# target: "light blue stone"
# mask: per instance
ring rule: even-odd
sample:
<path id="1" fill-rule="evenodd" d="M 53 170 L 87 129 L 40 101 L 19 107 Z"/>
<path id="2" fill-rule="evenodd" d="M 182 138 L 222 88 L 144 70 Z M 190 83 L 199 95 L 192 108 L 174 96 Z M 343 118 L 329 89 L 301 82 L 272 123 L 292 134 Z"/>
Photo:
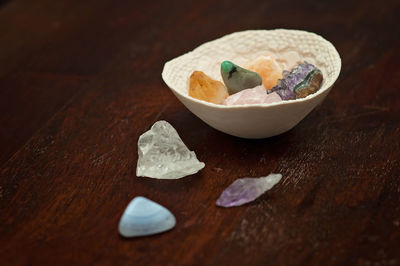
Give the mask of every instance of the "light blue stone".
<path id="1" fill-rule="evenodd" d="M 167 231 L 173 228 L 176 224 L 176 220 L 173 214 L 167 209 L 159 204 L 148 199 L 144 197 L 139 197 L 134 198 L 128 205 L 122 216 L 120 220 L 119 227 L 119 231 L 122 236 L 127 237 L 135 237 L 151 235 Z"/>

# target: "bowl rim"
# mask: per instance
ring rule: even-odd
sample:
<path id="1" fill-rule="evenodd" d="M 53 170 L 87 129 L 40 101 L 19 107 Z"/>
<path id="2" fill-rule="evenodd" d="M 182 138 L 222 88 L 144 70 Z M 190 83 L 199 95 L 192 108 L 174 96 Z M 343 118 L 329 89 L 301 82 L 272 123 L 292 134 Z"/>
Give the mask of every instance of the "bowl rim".
<path id="1" fill-rule="evenodd" d="M 328 90 L 333 86 L 340 74 L 342 65 L 340 56 L 337 50 L 333 44 L 329 41 L 316 33 L 304 30 L 292 29 L 276 28 L 278 29 L 269 29 L 248 30 L 233 32 L 207 42 L 203 43 L 195 48 L 193 50 L 176 57 L 166 62 L 163 67 L 162 74 L 162 78 L 168 87 L 176 94 L 178 94 L 187 100 L 203 105 L 214 108 L 221 109 L 228 109 L 259 108 L 263 108 L 281 105 L 289 105 L 299 103 L 307 102 L 323 93 Z M 283 100 L 279 102 L 267 103 L 250 104 L 234 105 L 229 105 L 217 104 L 197 99 L 186 94 L 174 88 L 173 87 L 165 76 L 166 70 L 172 63 L 182 57 L 187 56 L 206 46 L 211 45 L 209 44 L 231 36 L 238 34 L 251 33 L 254 32 L 282 32 L 297 33 L 301 32 L 306 34 L 311 35 L 322 40 L 333 52 L 338 63 L 338 68 L 331 80 L 331 81 L 318 91 L 303 98 L 290 100 Z"/>

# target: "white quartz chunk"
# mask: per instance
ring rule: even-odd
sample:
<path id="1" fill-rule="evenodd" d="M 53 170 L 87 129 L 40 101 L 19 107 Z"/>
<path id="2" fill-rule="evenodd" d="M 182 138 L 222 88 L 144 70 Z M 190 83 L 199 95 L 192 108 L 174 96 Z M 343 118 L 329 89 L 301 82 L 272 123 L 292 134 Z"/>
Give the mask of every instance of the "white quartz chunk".
<path id="1" fill-rule="evenodd" d="M 136 175 L 162 179 L 176 179 L 197 173 L 200 169 L 204 168 L 205 164 L 199 161 L 193 151 L 190 151 L 180 138 L 176 130 L 166 121 L 158 121 L 152 126 L 150 130 L 144 133 L 139 137 L 138 144 L 138 154 L 139 156 L 137 164 Z"/>

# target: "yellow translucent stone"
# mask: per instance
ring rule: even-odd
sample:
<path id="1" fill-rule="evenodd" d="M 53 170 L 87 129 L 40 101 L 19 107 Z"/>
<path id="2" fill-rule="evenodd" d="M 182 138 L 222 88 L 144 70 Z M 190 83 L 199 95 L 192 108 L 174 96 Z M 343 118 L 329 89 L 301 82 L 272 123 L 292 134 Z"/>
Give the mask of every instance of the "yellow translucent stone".
<path id="1" fill-rule="evenodd" d="M 246 65 L 244 67 L 252 71 L 256 72 L 261 76 L 264 87 L 268 90 L 275 86 L 277 84 L 278 80 L 282 78 L 282 70 L 280 66 L 277 62 L 273 57 L 269 55 L 264 55 L 266 56 L 261 56 L 255 59 L 254 61 L 250 62 Z"/>
<path id="2" fill-rule="evenodd" d="M 214 80 L 201 71 L 194 71 L 190 77 L 189 86 L 189 96 L 193 97 L 197 99 L 217 104 L 223 104 L 224 100 L 229 96 L 227 89 L 222 82 Z"/>

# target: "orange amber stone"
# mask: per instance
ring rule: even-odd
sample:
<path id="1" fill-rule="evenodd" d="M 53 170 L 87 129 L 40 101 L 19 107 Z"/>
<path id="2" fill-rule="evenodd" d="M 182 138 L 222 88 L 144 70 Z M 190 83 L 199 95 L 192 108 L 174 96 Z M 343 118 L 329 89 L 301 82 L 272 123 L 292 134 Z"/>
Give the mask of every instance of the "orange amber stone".
<path id="1" fill-rule="evenodd" d="M 278 80 L 282 78 L 282 69 L 273 57 L 269 55 L 265 55 L 267 56 L 261 56 L 257 58 L 253 61 L 244 66 L 246 68 L 257 73 L 261 76 L 264 87 L 268 90 L 275 86 L 277 84 Z"/>
<path id="2" fill-rule="evenodd" d="M 200 71 L 194 71 L 190 77 L 189 88 L 189 96 L 193 97 L 197 99 L 217 104 L 223 104 L 224 100 L 229 96 L 227 89 L 222 82 L 214 80 L 202 72 Z"/>

